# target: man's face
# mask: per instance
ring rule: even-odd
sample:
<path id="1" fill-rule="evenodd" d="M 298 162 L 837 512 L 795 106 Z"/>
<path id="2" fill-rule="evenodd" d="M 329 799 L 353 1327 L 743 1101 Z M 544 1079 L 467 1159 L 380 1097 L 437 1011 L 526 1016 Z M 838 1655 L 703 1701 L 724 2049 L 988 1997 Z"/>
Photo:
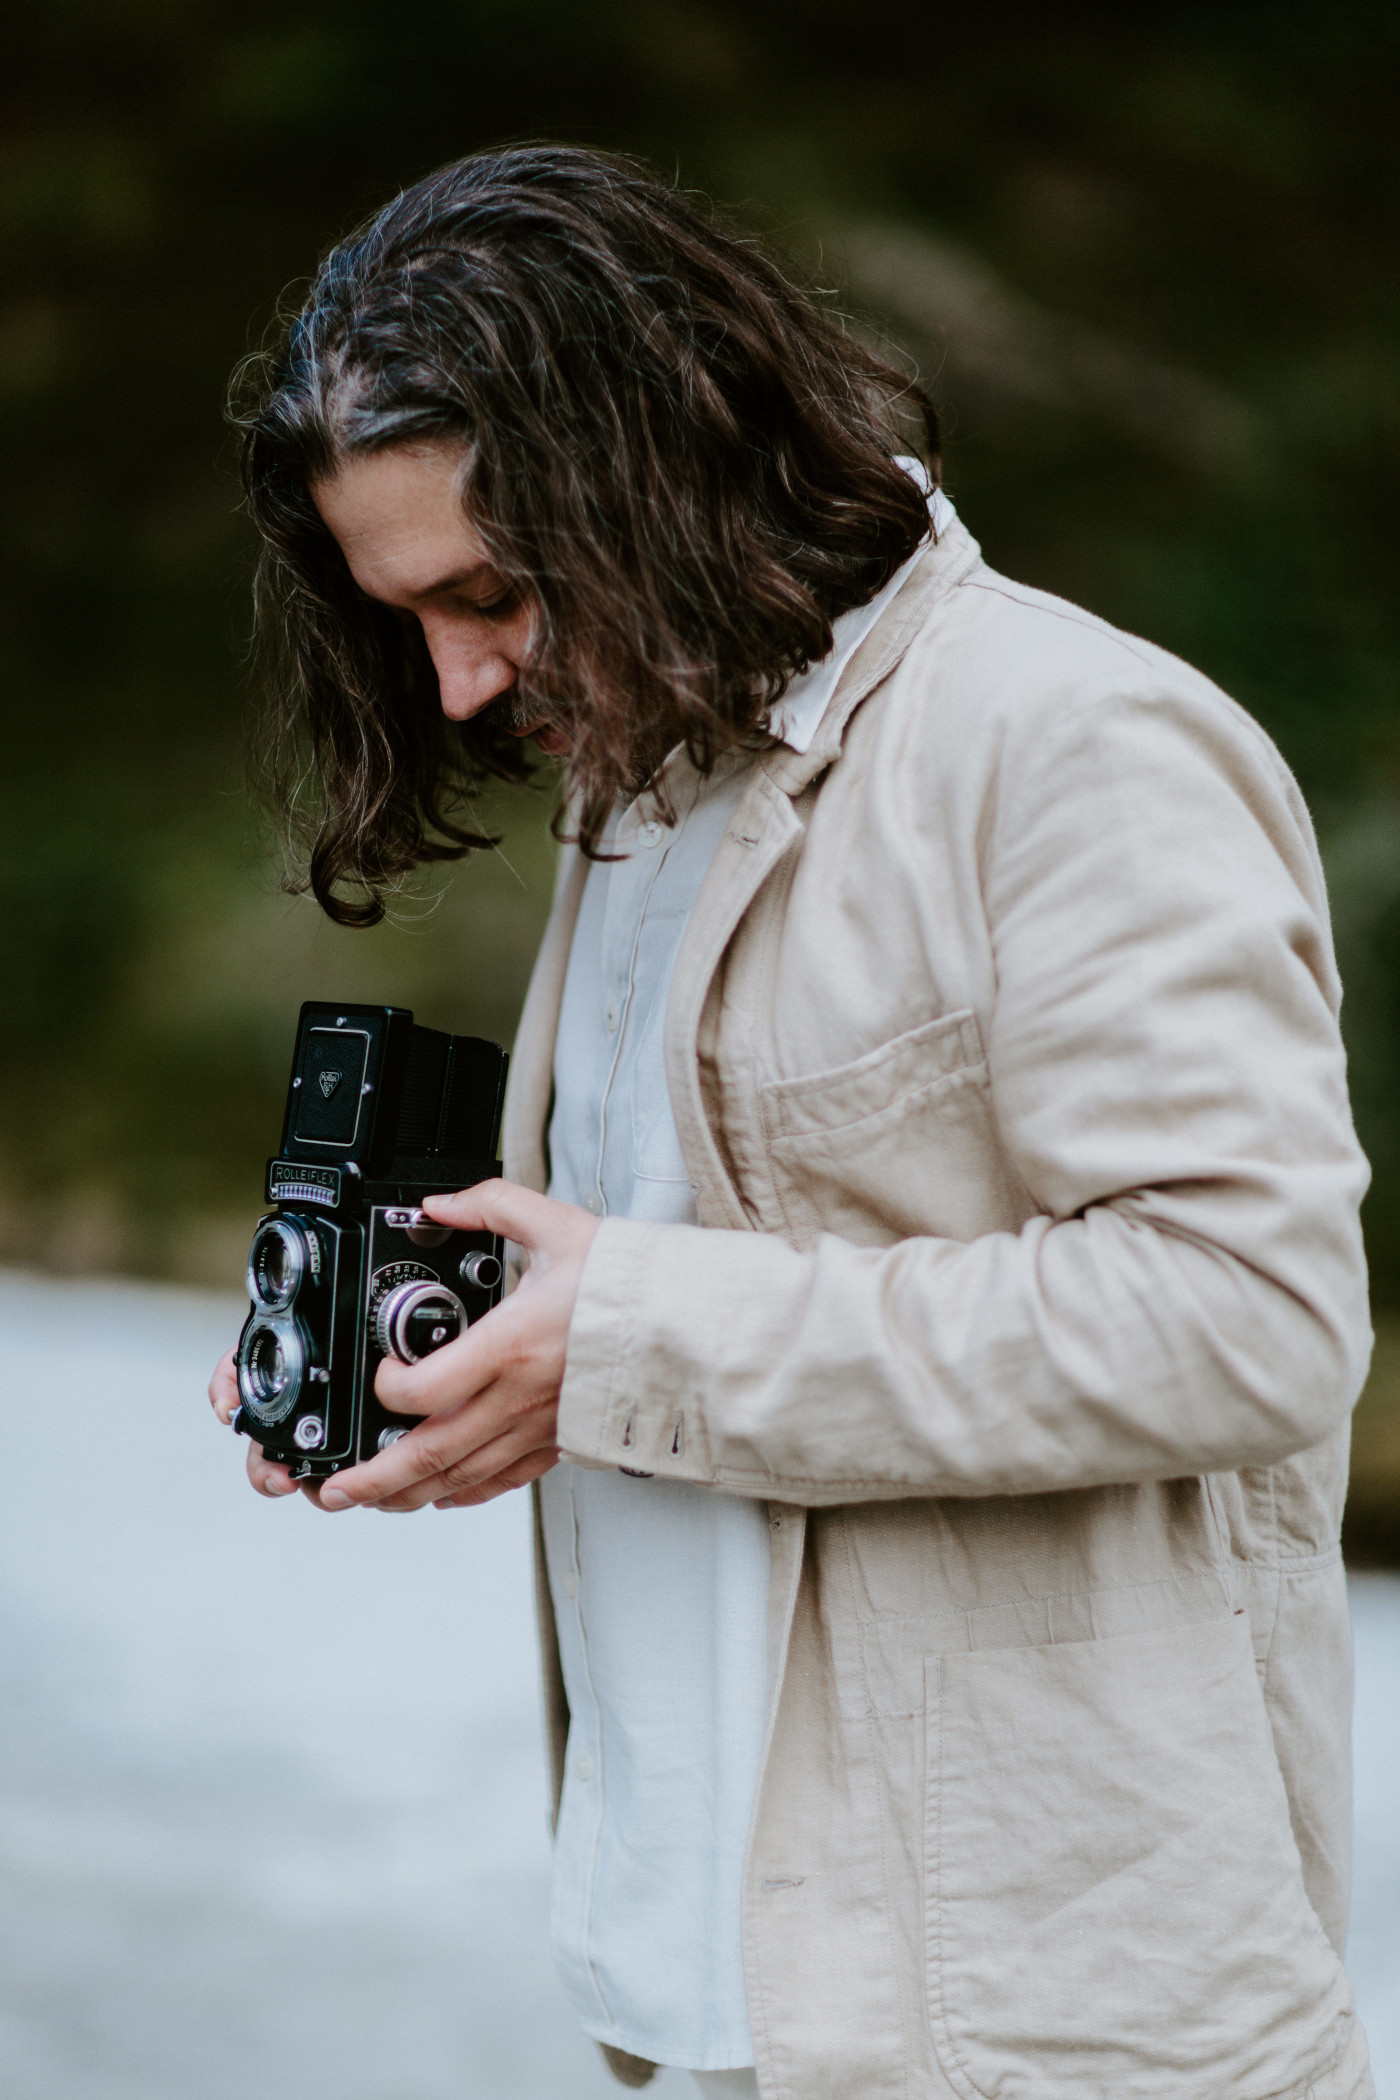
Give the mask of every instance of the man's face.
<path id="1" fill-rule="evenodd" d="M 356 584 L 370 597 L 419 622 L 437 674 L 443 710 L 453 720 L 464 721 L 513 691 L 530 647 L 532 622 L 530 606 L 509 592 L 463 510 L 459 488 L 460 452 L 448 446 L 414 445 L 351 458 L 331 477 L 312 486 L 312 496 L 324 521 L 341 548 Z M 560 729 L 513 716 L 509 727 L 519 736 L 534 734 L 540 748 L 553 757 L 567 754 L 570 739 Z"/>

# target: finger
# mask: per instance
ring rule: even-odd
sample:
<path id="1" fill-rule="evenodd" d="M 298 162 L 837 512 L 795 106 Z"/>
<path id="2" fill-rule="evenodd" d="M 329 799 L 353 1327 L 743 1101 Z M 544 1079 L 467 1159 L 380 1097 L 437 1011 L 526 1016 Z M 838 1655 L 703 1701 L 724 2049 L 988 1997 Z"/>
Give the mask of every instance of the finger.
<path id="1" fill-rule="evenodd" d="M 308 1477 L 292 1483 L 299 1487 L 301 1493 L 317 1508 L 322 1508 L 321 1497 L 321 1490 L 326 1483 L 323 1479 Z"/>
<path id="2" fill-rule="evenodd" d="M 548 1470 L 558 1459 L 557 1446 L 551 1441 L 542 1441 L 539 1430 L 522 1429 L 519 1433 L 503 1435 L 486 1448 L 421 1481 L 401 1494 L 383 1499 L 376 1507 L 391 1513 L 413 1511 L 429 1505 L 446 1506 L 457 1496 L 464 1507 L 485 1500 Z M 493 1481 L 500 1485 L 487 1493 Z"/>
<path id="3" fill-rule="evenodd" d="M 526 1456 L 480 1484 L 434 1498 L 433 1506 L 438 1509 L 478 1506 L 540 1478 L 559 1462 L 559 1451 L 552 1446 Z"/>
<path id="4" fill-rule="evenodd" d="M 447 1471 L 463 1452 L 463 1437 L 447 1435 L 441 1420 L 430 1419 L 406 1432 L 386 1452 L 342 1472 L 323 1488 L 321 1506 L 329 1510 L 368 1505 L 382 1505 L 412 1492 L 423 1482 Z M 483 1441 L 498 1430 L 501 1424 L 493 1422 Z M 460 1430 L 460 1422 L 453 1416 L 447 1426 Z M 418 1504 L 404 1502 L 405 1509 Z"/>
<path id="5" fill-rule="evenodd" d="M 260 1446 L 250 1442 L 247 1457 L 247 1471 L 250 1482 L 257 1493 L 270 1498 L 281 1498 L 291 1492 L 295 1485 L 287 1469 L 266 1460 Z"/>
<path id="6" fill-rule="evenodd" d="M 239 1396 L 235 1363 L 236 1351 L 231 1347 L 217 1364 L 208 1388 L 208 1397 L 218 1419 L 227 1427 L 239 1404 Z"/>
<path id="7" fill-rule="evenodd" d="M 493 1232 L 531 1249 L 552 1237 L 551 1228 L 558 1229 L 578 1209 L 498 1177 L 453 1194 L 426 1196 L 422 1206 L 429 1215 L 458 1229 Z M 579 1211 L 578 1215 L 591 1223 L 591 1214 Z"/>
<path id="8" fill-rule="evenodd" d="M 547 1470 L 558 1459 L 558 1447 L 552 1442 L 542 1443 L 539 1433 L 507 1435 L 447 1469 L 435 1500 L 461 1496 L 469 1503 L 481 1497 L 481 1491 L 503 1475 L 514 1475 L 518 1468 L 527 1468 L 521 1478 L 532 1477 L 528 1469 L 537 1461 L 537 1471 Z"/>
<path id="9" fill-rule="evenodd" d="M 555 1410 L 549 1406 L 510 1418 L 503 1395 L 495 1404 L 488 1399 L 446 1418 L 430 1419 L 409 1431 L 380 1456 L 341 1473 L 323 1487 L 322 1508 L 333 1509 L 368 1504 L 416 1507 L 432 1497 L 416 1491 L 439 1475 L 452 1476 L 463 1483 L 469 1476 L 456 1469 L 476 1467 L 470 1477 L 483 1476 L 554 1435 Z M 481 1452 L 493 1452 L 493 1460 L 477 1463 Z"/>
<path id="10" fill-rule="evenodd" d="M 380 1360 L 373 1389 L 382 1406 L 394 1412 L 437 1416 L 463 1405 L 489 1387 L 510 1362 L 510 1339 L 516 1314 L 508 1314 L 506 1305 L 497 1306 L 477 1320 L 459 1337 L 411 1366 L 390 1355 Z"/>

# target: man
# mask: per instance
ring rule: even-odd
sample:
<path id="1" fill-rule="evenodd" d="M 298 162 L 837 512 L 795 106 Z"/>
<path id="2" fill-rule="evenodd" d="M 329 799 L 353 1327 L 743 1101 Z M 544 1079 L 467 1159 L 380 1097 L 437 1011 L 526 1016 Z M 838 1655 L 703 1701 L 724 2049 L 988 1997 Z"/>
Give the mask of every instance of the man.
<path id="1" fill-rule="evenodd" d="M 625 162 L 534 147 L 463 162 L 411 190 L 329 258 L 249 412 L 246 464 L 288 734 L 308 747 L 322 794 L 307 881 L 333 915 L 368 920 L 397 873 L 471 845 L 453 794 L 482 771 L 518 771 L 521 736 L 565 763 L 569 846 L 514 1056 L 503 1181 L 435 1202 L 438 1217 L 506 1233 L 526 1257 L 518 1289 L 460 1340 L 412 1368 L 384 1363 L 378 1393 L 425 1424 L 318 1494 L 322 1508 L 465 1506 L 534 1481 L 558 1823 L 553 1941 L 566 1988 L 625 2085 L 675 2064 L 706 2090 L 787 2099 L 1360 2100 L 1373 2092 L 1345 1973 L 1349 1648 L 1338 1536 L 1349 1415 L 1370 1346 L 1357 1210 L 1366 1175 L 1349 1123 L 1325 896 L 1306 811 L 1276 751 L 1239 708 L 1165 653 L 993 572 L 900 436 L 922 398 L 745 242 Z M 292 1483 L 253 1451 L 253 1484 L 274 1495 Z M 232 1412 L 227 1359 L 212 1396 Z"/>

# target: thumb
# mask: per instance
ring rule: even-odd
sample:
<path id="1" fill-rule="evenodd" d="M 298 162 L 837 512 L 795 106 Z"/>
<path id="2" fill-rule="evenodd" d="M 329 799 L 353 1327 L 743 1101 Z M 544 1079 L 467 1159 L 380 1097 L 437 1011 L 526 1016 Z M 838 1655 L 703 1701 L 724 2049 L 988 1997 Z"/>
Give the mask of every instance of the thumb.
<path id="1" fill-rule="evenodd" d="M 422 1207 L 431 1218 L 459 1229 L 493 1232 L 531 1250 L 553 1238 L 550 1229 L 552 1221 L 557 1229 L 560 1212 L 573 1208 L 497 1177 L 450 1195 L 433 1195 L 424 1199 Z"/>

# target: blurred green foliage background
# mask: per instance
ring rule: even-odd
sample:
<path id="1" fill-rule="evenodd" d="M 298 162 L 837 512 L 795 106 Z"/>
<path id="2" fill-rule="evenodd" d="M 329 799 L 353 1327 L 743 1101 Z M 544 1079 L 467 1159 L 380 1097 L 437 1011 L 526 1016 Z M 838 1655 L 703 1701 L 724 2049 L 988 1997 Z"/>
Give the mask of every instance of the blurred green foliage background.
<path id="1" fill-rule="evenodd" d="M 723 202 L 840 289 L 849 308 L 915 358 L 944 407 L 948 488 L 994 564 L 1073 598 L 1198 662 L 1261 718 L 1299 774 L 1318 821 L 1334 893 L 1358 1120 L 1376 1171 L 1366 1221 L 1381 1314 L 1400 1314 L 1400 621 L 1400 378 L 1396 260 L 1400 12 L 1368 1 L 948 7 L 933 0 L 337 0 L 56 0 L 7 15 L 0 161 L 0 536 L 3 825 L 0 829 L 0 1257 L 235 1282 L 278 1119 L 293 1016 L 303 996 L 393 997 L 436 1024 L 510 1036 L 549 891 L 548 792 L 500 798 L 507 849 L 403 900 L 391 926 L 340 933 L 279 892 L 277 854 L 242 786 L 249 544 L 220 415 L 228 372 L 330 241 L 405 181 L 473 147 L 543 133 L 638 150 Z M 1400 1554 L 1400 1346 L 1392 1326 L 1361 1418 L 1351 1540 L 1357 1554 Z"/>

